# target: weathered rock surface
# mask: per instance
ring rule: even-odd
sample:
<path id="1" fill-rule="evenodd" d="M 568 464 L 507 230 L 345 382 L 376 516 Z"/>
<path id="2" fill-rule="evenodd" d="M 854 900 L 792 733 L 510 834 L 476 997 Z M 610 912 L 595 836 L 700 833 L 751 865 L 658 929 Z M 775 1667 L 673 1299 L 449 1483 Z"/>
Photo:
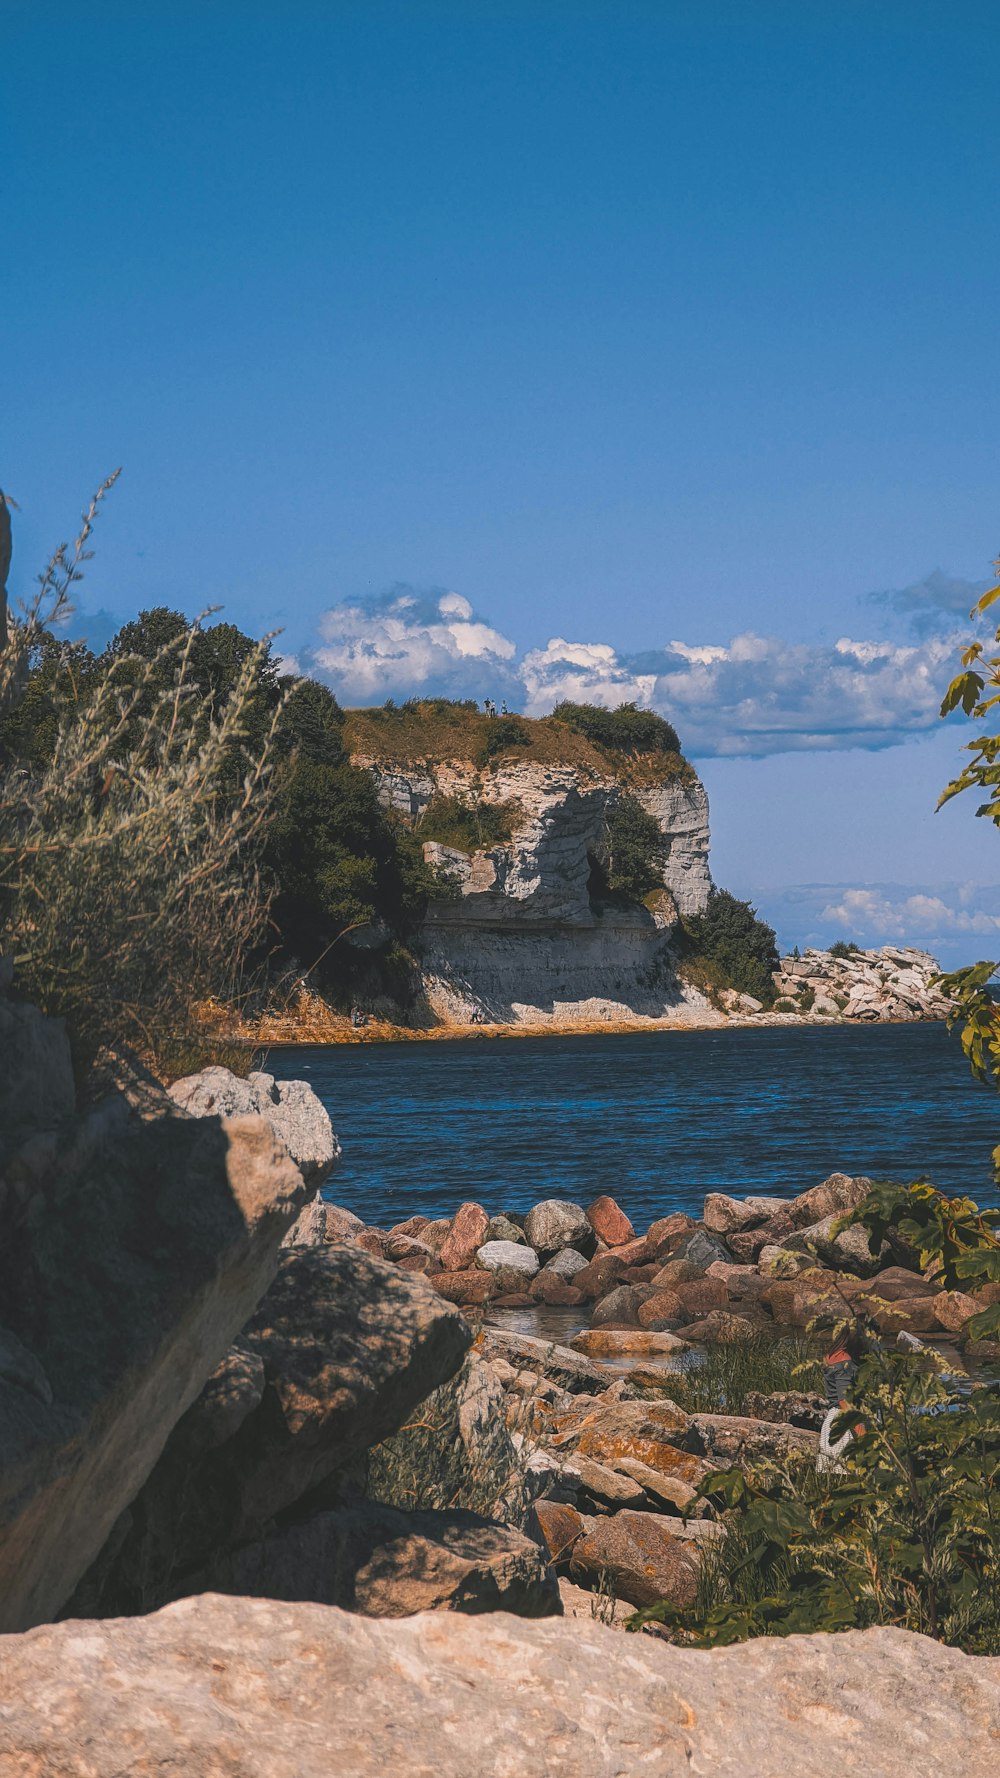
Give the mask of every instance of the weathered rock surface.
<path id="1" fill-rule="evenodd" d="M 779 1008 L 861 1021 L 939 1019 L 946 1017 L 951 1004 L 931 982 L 939 967 L 932 955 L 910 947 L 885 946 L 878 950 L 855 950 L 846 955 L 833 955 L 828 951 L 808 948 L 801 958 L 783 957 L 774 978 Z"/>
<path id="2" fill-rule="evenodd" d="M 141 1117 L 120 1093 L 73 1120 L 68 1048 L 61 1026 L 4 1005 L 0 1037 L 0 1081 L 17 1080 L 24 1060 L 50 1071 L 25 1090 L 21 1110 L 49 1127 L 8 1146 L 0 1189 L 4 1225 L 0 1257 L 0 1317 L 6 1333 L 7 1362 L 0 1384 L 0 1626 L 13 1629 L 42 1621 L 58 1611 L 151 1471 L 173 1426 L 198 1393 L 273 1277 L 281 1239 L 310 1192 L 282 1144 L 259 1116 L 189 1121 L 149 1082 Z"/>
<path id="3" fill-rule="evenodd" d="M 564 1200 L 550 1199 L 539 1203 L 532 1207 L 525 1220 L 524 1232 L 528 1242 L 542 1258 L 547 1258 L 566 1248 L 580 1248 L 589 1253 L 593 1251 L 595 1239 L 594 1231 L 582 1206 Z"/>
<path id="4" fill-rule="evenodd" d="M 696 1597 L 700 1560 L 696 1546 L 689 1540 L 678 1536 L 669 1519 L 653 1514 L 625 1509 L 610 1517 L 590 1519 L 581 1537 L 574 1542 L 570 1558 L 570 1574 L 577 1579 L 585 1576 L 638 1607 L 664 1600 L 679 1608 L 690 1608 Z"/>
<path id="5" fill-rule="evenodd" d="M 510 838 L 469 853 L 427 842 L 425 856 L 448 874 L 456 894 L 432 903 L 416 943 L 426 994 L 433 1008 L 450 1019 L 467 1020 L 473 1012 L 490 1019 L 546 1025 L 580 1017 L 646 1018 L 695 1009 L 713 1014 L 703 994 L 680 980 L 669 944 L 679 915 L 703 911 L 710 890 L 707 800 L 692 770 L 675 759 L 646 760 L 645 783 L 636 783 L 634 767 L 627 786 L 605 758 L 569 764 L 499 755 L 485 773 L 472 760 L 429 758 L 415 764 L 373 754 L 378 738 L 368 733 L 355 759 L 373 774 L 380 796 L 408 822 L 416 822 L 435 796 L 454 797 L 465 803 L 502 803 L 514 817 Z M 606 854 L 606 817 L 626 789 L 643 803 L 669 841 L 654 907 L 607 905 L 599 916 L 590 903 L 593 860 Z"/>
<path id="6" fill-rule="evenodd" d="M 134 1611 L 179 1595 L 213 1552 L 236 1549 L 376 1443 L 393 1433 L 413 1407 L 459 1368 L 472 1337 L 467 1321 L 416 1277 L 347 1245 L 285 1250 L 274 1281 L 207 1390 L 208 1403 L 197 1402 L 173 1432 L 161 1459 L 131 1507 L 127 1523 L 79 1587 L 71 1608 L 79 1614 Z"/>
<path id="7" fill-rule="evenodd" d="M 438 1251 L 439 1262 L 445 1271 L 459 1270 L 471 1264 L 479 1248 L 485 1243 L 489 1226 L 489 1219 L 483 1207 L 472 1201 L 467 1201 L 460 1206 L 453 1217 L 449 1231 Z"/>
<path id="8" fill-rule="evenodd" d="M 635 1230 L 630 1220 L 612 1196 L 602 1195 L 587 1208 L 586 1216 L 598 1238 L 611 1248 L 625 1244 L 635 1238 Z"/>
<path id="9" fill-rule="evenodd" d="M 263 1117 L 294 1159 L 305 1180 L 316 1188 L 327 1178 L 342 1154 L 327 1111 L 309 1084 L 298 1080 L 277 1082 L 272 1075 L 256 1071 L 243 1080 L 224 1067 L 213 1066 L 174 1082 L 169 1091 L 171 1099 L 182 1109 L 194 1117 L 256 1115 Z"/>
<path id="10" fill-rule="evenodd" d="M 613 1359 L 630 1355 L 643 1356 L 668 1356 L 685 1350 L 685 1341 L 669 1331 L 651 1331 L 639 1328 L 598 1327 L 582 1331 L 571 1340 L 572 1349 L 594 1358 Z"/>
<path id="11" fill-rule="evenodd" d="M 405 1512 L 369 1502 L 350 1508 L 319 1514 L 303 1522 L 275 1530 L 205 1569 L 198 1590 L 288 1601 L 313 1601 L 376 1617 L 402 1617 L 425 1611 L 447 1610 L 470 1613 L 502 1610 L 529 1617 L 560 1615 L 559 1588 L 536 1543 L 512 1527 L 461 1510 Z"/>
<path id="12" fill-rule="evenodd" d="M 704 1653 L 579 1620 L 527 1622 L 508 1615 L 484 1617 L 473 1627 L 453 1612 L 383 1622 L 318 1606 L 203 1595 L 144 1618 L 54 1625 L 0 1644 L 0 1778 L 114 1778 L 152 1772 L 166 1778 L 365 1778 L 396 1772 L 419 1778 L 612 1778 L 917 1778 L 993 1778 L 1000 1735 L 1000 1660 L 971 1657 L 900 1629 L 767 1639 Z"/>
<path id="13" fill-rule="evenodd" d="M 475 1263 L 481 1270 L 491 1273 L 503 1274 L 508 1278 L 529 1283 L 539 1271 L 539 1259 L 532 1247 L 503 1240 L 485 1242 L 476 1252 Z"/>

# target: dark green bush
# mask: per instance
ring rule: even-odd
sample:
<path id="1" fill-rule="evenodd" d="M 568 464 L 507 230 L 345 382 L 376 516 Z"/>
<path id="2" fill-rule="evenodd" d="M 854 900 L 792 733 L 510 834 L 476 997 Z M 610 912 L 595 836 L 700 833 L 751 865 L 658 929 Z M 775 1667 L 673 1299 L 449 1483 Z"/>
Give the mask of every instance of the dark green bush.
<path id="1" fill-rule="evenodd" d="M 499 803 L 481 801 L 471 803 L 461 798 L 437 794 L 432 799 L 414 832 L 418 842 L 432 841 L 469 853 L 505 843 L 509 840 L 522 811 L 516 800 Z"/>
<path id="2" fill-rule="evenodd" d="M 758 916 L 751 904 L 736 897 L 727 891 L 713 888 L 705 913 L 686 920 L 684 948 L 690 956 L 703 958 L 718 966 L 731 986 L 760 1000 L 768 1007 L 774 1002 L 775 992 L 772 975 L 779 963 L 774 930 Z"/>
<path id="3" fill-rule="evenodd" d="M 663 884 L 663 870 L 669 850 L 669 842 L 655 818 L 646 811 L 635 796 L 627 793 L 618 797 L 609 810 L 606 820 L 606 859 L 592 864 L 591 895 L 597 901 L 611 897 L 636 902 Z"/>
<path id="4" fill-rule="evenodd" d="M 530 745 L 531 737 L 525 724 L 519 716 L 510 714 L 491 719 L 478 751 L 476 763 L 482 767 L 501 754 L 517 747 Z"/>
<path id="5" fill-rule="evenodd" d="M 651 711 L 641 710 L 633 703 L 626 703 L 613 710 L 598 706 L 562 701 L 553 709 L 552 717 L 580 734 L 593 743 L 610 751 L 632 756 L 656 753 L 679 753 L 679 741 L 676 731 L 667 720 Z"/>
<path id="6" fill-rule="evenodd" d="M 829 948 L 829 956 L 840 959 L 846 959 L 859 953 L 860 947 L 852 942 L 837 940 Z"/>

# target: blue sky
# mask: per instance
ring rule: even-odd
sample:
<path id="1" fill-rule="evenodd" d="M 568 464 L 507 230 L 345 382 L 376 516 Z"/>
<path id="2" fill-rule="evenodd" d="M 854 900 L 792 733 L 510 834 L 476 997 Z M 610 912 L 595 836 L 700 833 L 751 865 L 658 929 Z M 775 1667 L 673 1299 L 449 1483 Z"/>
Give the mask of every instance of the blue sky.
<path id="1" fill-rule="evenodd" d="M 15 587 L 21 591 L 108 468 L 124 463 L 82 597 L 89 631 L 151 603 L 223 608 L 357 700 L 443 687 L 541 709 L 557 695 L 640 696 L 673 714 L 712 793 L 717 877 L 773 909 L 785 940 L 838 935 L 849 916 L 952 945 L 955 957 L 988 943 L 996 841 L 961 807 L 931 815 L 962 735 L 933 733 L 954 630 L 998 549 L 998 314 L 995 289 L 1000 18 L 991 0 L 704 4 L 622 0 L 447 5 L 427 0 L 149 7 L 0 0 L 0 140 L 5 168 L 0 481 L 19 501 Z M 867 905 L 826 893 L 881 884 Z"/>

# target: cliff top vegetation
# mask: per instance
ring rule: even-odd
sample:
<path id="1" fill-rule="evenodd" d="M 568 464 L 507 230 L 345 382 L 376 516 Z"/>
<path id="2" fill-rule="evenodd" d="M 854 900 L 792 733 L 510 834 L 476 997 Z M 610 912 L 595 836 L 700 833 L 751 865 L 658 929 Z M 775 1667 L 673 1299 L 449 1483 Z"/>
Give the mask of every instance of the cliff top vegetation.
<path id="1" fill-rule="evenodd" d="M 429 698 L 345 711 L 345 740 L 353 758 L 410 766 L 466 760 L 483 770 L 514 761 L 549 766 L 570 766 L 593 778 L 612 775 L 639 788 L 678 779 L 693 783 L 695 771 L 680 752 L 677 734 L 665 719 L 627 704 L 613 712 L 596 706 L 562 703 L 551 716 L 534 719 L 515 714 L 489 717 L 471 701 Z"/>

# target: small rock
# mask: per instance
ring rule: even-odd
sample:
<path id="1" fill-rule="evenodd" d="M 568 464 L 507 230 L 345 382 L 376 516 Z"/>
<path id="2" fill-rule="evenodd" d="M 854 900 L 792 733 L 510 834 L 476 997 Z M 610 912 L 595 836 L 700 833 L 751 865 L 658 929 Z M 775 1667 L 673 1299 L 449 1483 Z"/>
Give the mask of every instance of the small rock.
<path id="1" fill-rule="evenodd" d="M 979 1311 L 980 1305 L 968 1294 L 957 1290 L 942 1292 L 931 1300 L 931 1307 L 941 1327 L 951 1333 L 960 1333 L 971 1317 Z"/>
<path id="2" fill-rule="evenodd" d="M 644 1499 L 644 1491 L 640 1484 L 629 1476 L 587 1457 L 576 1456 L 563 1467 L 563 1475 L 578 1484 L 580 1491 L 602 1507 L 620 1508 L 641 1506 Z"/>
<path id="3" fill-rule="evenodd" d="M 640 1304 L 637 1317 L 640 1327 L 655 1329 L 659 1323 L 677 1323 L 684 1319 L 684 1309 L 681 1300 L 675 1290 L 660 1290 Z"/>
<path id="4" fill-rule="evenodd" d="M 532 1300 L 551 1306 L 581 1307 L 585 1300 L 582 1293 L 570 1282 L 547 1267 L 541 1270 L 531 1283 L 529 1293 Z"/>
<path id="5" fill-rule="evenodd" d="M 459 1306 L 472 1306 L 484 1303 L 496 1292 L 495 1276 L 485 1271 L 477 1270 L 461 1270 L 457 1271 L 443 1271 L 429 1275 L 429 1280 L 434 1290 L 448 1300 Z"/>
<path id="6" fill-rule="evenodd" d="M 593 1328 L 613 1327 L 628 1328 L 638 1326 L 638 1312 L 643 1300 L 634 1285 L 620 1284 L 596 1303 L 592 1312 L 591 1323 Z"/>
<path id="7" fill-rule="evenodd" d="M 619 1283 L 626 1268 L 625 1263 L 618 1255 L 609 1252 L 597 1254 L 589 1263 L 576 1274 L 573 1280 L 575 1287 L 580 1290 L 588 1300 L 598 1299 Z"/>
<path id="8" fill-rule="evenodd" d="M 681 1283 L 687 1283 L 706 1276 L 706 1270 L 685 1259 L 671 1259 L 658 1268 L 651 1281 L 656 1289 L 674 1288 Z"/>
<path id="9" fill-rule="evenodd" d="M 575 1542 L 585 1533 L 585 1522 L 580 1513 L 572 1506 L 546 1498 L 541 1498 L 534 1503 L 534 1511 L 549 1559 L 554 1567 L 567 1566 Z"/>
<path id="10" fill-rule="evenodd" d="M 680 1330 L 686 1340 L 697 1343 L 716 1344 L 729 1344 L 748 1340 L 753 1337 L 759 1324 L 735 1313 L 716 1309 L 696 1321 L 685 1324 Z"/>
<path id="11" fill-rule="evenodd" d="M 578 1273 L 587 1269 L 588 1262 L 578 1250 L 568 1247 L 561 1250 L 546 1262 L 546 1270 L 559 1276 L 568 1282 L 574 1282 Z"/>
<path id="12" fill-rule="evenodd" d="M 467 1201 L 460 1206 L 452 1219 L 448 1235 L 439 1250 L 438 1256 L 445 1271 L 457 1271 L 471 1265 L 478 1250 L 485 1241 L 489 1223 L 485 1210 L 475 1202 Z"/>
<path id="13" fill-rule="evenodd" d="M 488 1224 L 486 1238 L 487 1243 L 498 1241 L 513 1242 L 519 1245 L 526 1245 L 526 1239 L 523 1230 L 506 1215 L 501 1214 L 490 1219 Z"/>
<path id="14" fill-rule="evenodd" d="M 623 1457 L 618 1460 L 616 1467 L 642 1487 L 646 1495 L 662 1510 L 679 1514 L 687 1512 L 696 1495 L 696 1489 L 679 1476 L 667 1474 L 635 1458 Z"/>
<path id="15" fill-rule="evenodd" d="M 663 1599 L 680 1608 L 693 1606 L 697 1591 L 699 1561 L 695 1546 L 672 1533 L 664 1516 L 624 1510 L 611 1517 L 591 1521 L 584 1529 L 584 1535 L 574 1542 L 570 1560 L 571 1574 L 598 1578 L 614 1595 L 637 1606 L 649 1605 Z"/>
<path id="16" fill-rule="evenodd" d="M 356 1214 L 341 1206 L 325 1203 L 326 1219 L 326 1240 L 333 1242 L 351 1242 L 365 1227 L 364 1223 Z"/>
<path id="17" fill-rule="evenodd" d="M 522 1287 L 539 1273 L 539 1260 L 537 1254 L 529 1247 L 506 1241 L 494 1241 L 483 1244 L 475 1253 L 475 1264 L 481 1270 L 504 1275 L 521 1281 Z"/>
<path id="18" fill-rule="evenodd" d="M 588 1356 L 610 1359 L 633 1354 L 646 1356 L 681 1352 L 686 1349 L 686 1342 L 669 1331 L 653 1332 L 639 1328 L 627 1329 L 602 1327 L 582 1330 L 569 1341 L 571 1348 Z"/>
<path id="19" fill-rule="evenodd" d="M 605 1195 L 600 1197 L 586 1209 L 586 1217 L 597 1236 L 606 1243 L 609 1248 L 615 1248 L 635 1239 L 635 1228 L 612 1196 Z"/>
<path id="20" fill-rule="evenodd" d="M 731 1262 L 733 1253 L 723 1240 L 703 1227 L 696 1226 L 682 1239 L 671 1256 L 676 1259 L 687 1259 L 705 1271 L 716 1260 Z"/>

